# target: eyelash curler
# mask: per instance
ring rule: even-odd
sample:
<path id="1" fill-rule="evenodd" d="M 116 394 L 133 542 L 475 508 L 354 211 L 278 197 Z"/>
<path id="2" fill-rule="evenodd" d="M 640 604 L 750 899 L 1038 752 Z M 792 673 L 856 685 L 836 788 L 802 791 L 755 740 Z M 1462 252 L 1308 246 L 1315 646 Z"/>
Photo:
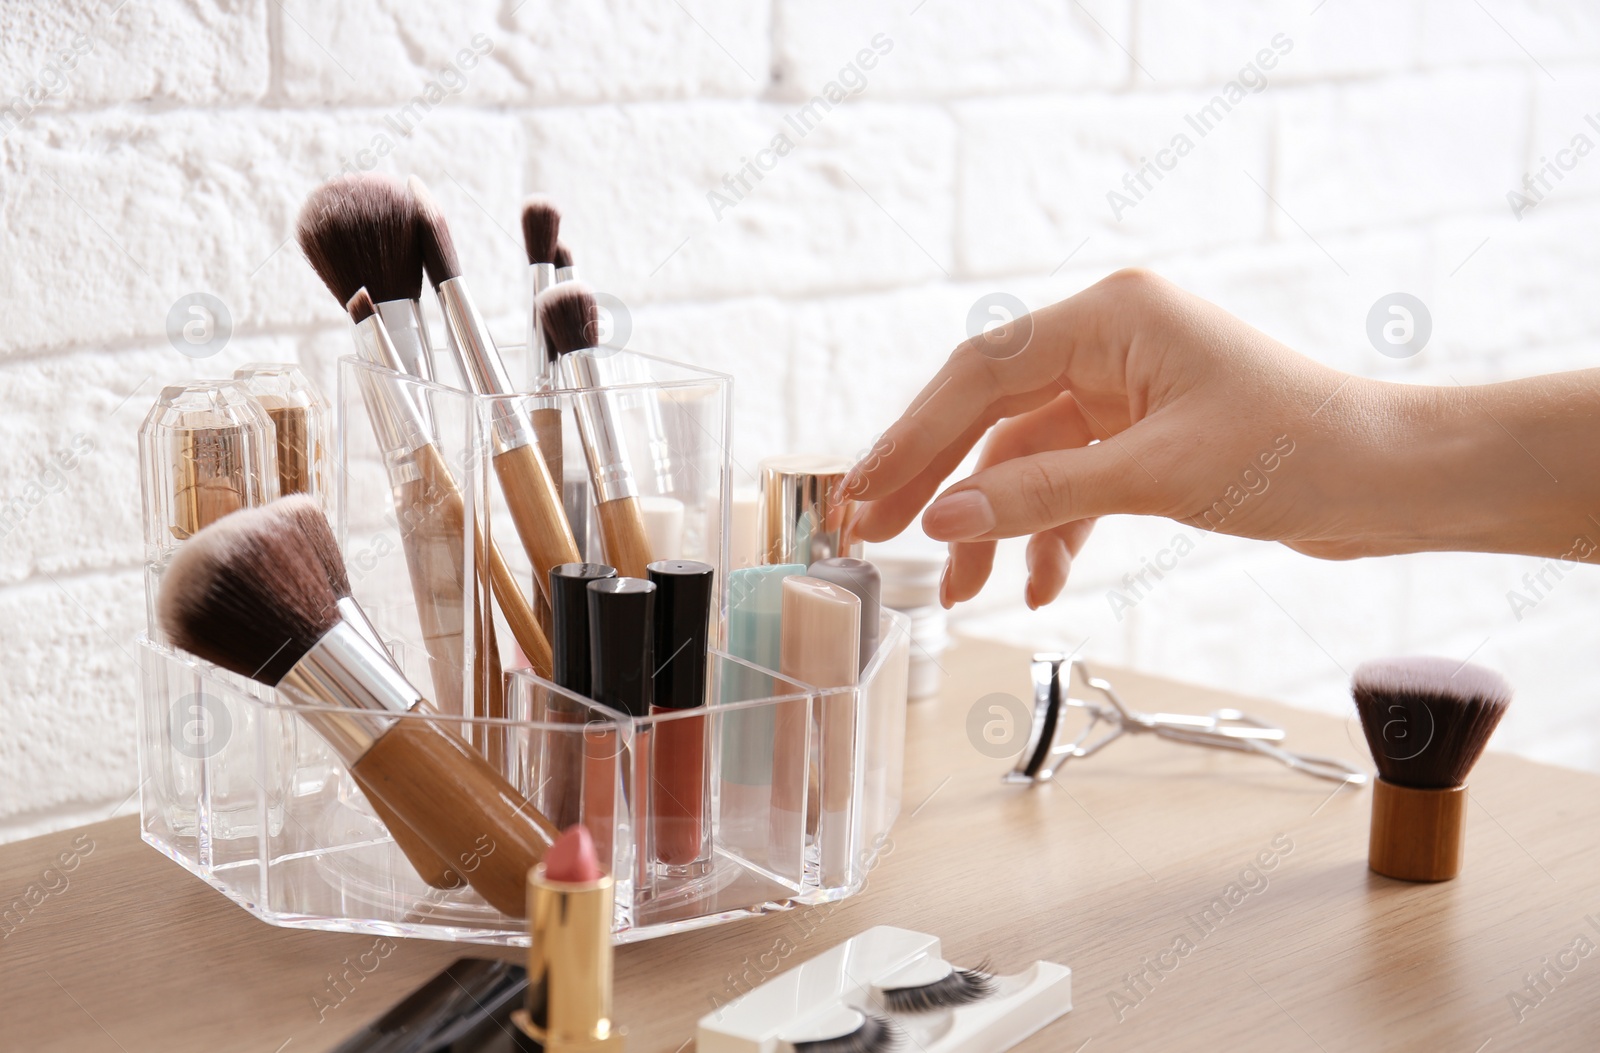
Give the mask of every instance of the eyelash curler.
<path id="1" fill-rule="evenodd" d="M 1259 754 L 1314 777 L 1359 786 L 1369 781 L 1367 773 L 1335 758 L 1293 753 L 1280 746 L 1286 737 L 1285 729 L 1234 709 L 1218 709 L 1205 716 L 1165 713 L 1143 713 L 1129 708 L 1120 700 L 1110 682 L 1094 676 L 1084 661 L 1046 652 L 1033 657 L 1034 710 L 1028 741 L 1014 768 L 1003 779 L 1009 783 L 1032 784 L 1048 780 L 1068 760 L 1089 757 L 1123 735 L 1150 733 L 1169 740 L 1198 746 Z M 1068 708 L 1084 710 L 1089 721 L 1073 740 L 1057 744 L 1056 740 Z M 1105 701 L 1091 700 L 1096 693 Z"/>

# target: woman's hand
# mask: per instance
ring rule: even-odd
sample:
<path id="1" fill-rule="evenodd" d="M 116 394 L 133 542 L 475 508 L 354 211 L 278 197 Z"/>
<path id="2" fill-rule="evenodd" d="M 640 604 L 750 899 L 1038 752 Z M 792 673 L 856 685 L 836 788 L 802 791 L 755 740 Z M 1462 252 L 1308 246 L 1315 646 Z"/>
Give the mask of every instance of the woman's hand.
<path id="1" fill-rule="evenodd" d="M 1027 602 L 1034 608 L 1057 597 L 1096 517 L 1116 513 L 1161 515 L 1202 529 L 1277 541 L 1314 556 L 1341 558 L 1448 547 L 1527 551 L 1563 543 L 1498 535 L 1463 515 L 1463 486 L 1487 480 L 1444 479 L 1453 464 L 1518 477 L 1540 472 L 1473 402 L 1475 389 L 1424 388 L 1382 383 L 1344 374 L 1299 355 L 1223 311 L 1146 272 L 1129 269 L 1115 274 L 1075 296 L 963 344 L 842 486 L 865 503 L 853 529 L 865 540 L 885 540 L 905 528 L 981 438 L 988 435 L 975 473 L 947 488 L 922 516 L 928 536 L 952 543 L 940 596 L 945 605 L 974 597 L 990 574 L 997 539 L 1029 534 Z"/>

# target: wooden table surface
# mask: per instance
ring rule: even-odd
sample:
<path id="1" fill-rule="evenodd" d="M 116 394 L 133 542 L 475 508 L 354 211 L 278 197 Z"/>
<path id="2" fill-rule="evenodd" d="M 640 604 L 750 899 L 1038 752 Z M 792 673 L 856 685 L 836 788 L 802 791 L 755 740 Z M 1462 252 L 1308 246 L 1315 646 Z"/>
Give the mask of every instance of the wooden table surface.
<path id="1" fill-rule="evenodd" d="M 1600 1049 L 1600 778 L 1491 753 L 1474 772 L 1464 875 L 1436 886 L 1400 884 L 1371 874 L 1364 865 L 1370 794 L 1302 776 L 1262 759 L 1142 739 L 1121 741 L 1036 788 L 1001 785 L 1007 762 L 982 755 L 967 738 L 967 715 L 978 700 L 998 691 L 1028 698 L 1027 654 L 995 645 L 962 642 L 941 661 L 949 673 L 941 699 L 915 705 L 910 720 L 904 809 L 864 893 L 832 907 L 808 908 L 617 949 L 617 999 L 633 1053 L 674 1053 L 687 1047 L 698 1017 L 754 979 L 784 941 L 798 946 L 787 967 L 877 923 L 940 934 L 951 959 L 1013 971 L 1043 957 L 1072 967 L 1075 1010 L 1018 1049 L 1072 1053 L 1081 1050 L 1461 1051 Z M 0 933 L 0 1049 L 34 1052 L 242 1051 L 309 1053 L 326 1050 L 459 955 L 515 956 L 515 952 L 403 939 L 380 958 L 373 937 L 278 929 L 259 922 L 138 840 L 136 821 L 124 818 L 0 847 L 0 906 L 11 903 Z M 1103 670 L 1132 706 L 1199 713 L 1234 704 L 1288 726 L 1290 748 L 1366 762 L 1358 724 L 1116 670 Z M 346 996 L 330 995 L 329 977 L 363 955 L 379 965 Z"/>

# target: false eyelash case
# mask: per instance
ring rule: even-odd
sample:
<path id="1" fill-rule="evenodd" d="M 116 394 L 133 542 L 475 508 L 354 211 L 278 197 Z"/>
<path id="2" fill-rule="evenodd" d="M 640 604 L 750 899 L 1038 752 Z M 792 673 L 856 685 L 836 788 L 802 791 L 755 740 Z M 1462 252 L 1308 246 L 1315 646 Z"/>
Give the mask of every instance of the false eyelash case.
<path id="1" fill-rule="evenodd" d="M 935 936 L 883 925 L 868 930 L 783 973 L 701 1018 L 697 1028 L 696 1053 L 802 1053 L 814 1049 L 912 1049 L 924 1053 L 1001 1053 L 1071 1010 L 1071 969 L 1042 960 L 1014 975 L 989 975 L 957 968 L 943 959 L 940 940 Z M 892 1002 L 905 1003 L 907 990 L 926 989 L 925 1002 L 940 999 L 935 987 L 964 989 L 959 999 L 969 997 L 973 986 L 988 989 L 988 993 L 959 1005 L 945 1005 L 921 1012 L 896 1012 L 886 1007 Z M 858 1036 L 854 1044 L 834 1043 L 854 1033 Z M 950 984 L 951 974 L 962 974 L 964 983 Z"/>

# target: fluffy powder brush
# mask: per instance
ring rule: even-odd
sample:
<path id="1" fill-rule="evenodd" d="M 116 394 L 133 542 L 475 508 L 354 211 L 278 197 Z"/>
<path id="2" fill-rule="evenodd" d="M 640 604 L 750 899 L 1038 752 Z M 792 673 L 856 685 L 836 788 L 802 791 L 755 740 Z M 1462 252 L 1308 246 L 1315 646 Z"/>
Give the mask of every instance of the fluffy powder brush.
<path id="1" fill-rule="evenodd" d="M 1466 779 L 1511 701 L 1512 690 L 1504 678 L 1491 670 L 1445 658 L 1415 657 L 1371 661 L 1357 668 L 1352 680 L 1353 696 L 1379 776 L 1374 786 L 1368 866 L 1377 873 L 1407 881 L 1439 881 L 1454 878 L 1462 867 L 1467 796 Z"/>

